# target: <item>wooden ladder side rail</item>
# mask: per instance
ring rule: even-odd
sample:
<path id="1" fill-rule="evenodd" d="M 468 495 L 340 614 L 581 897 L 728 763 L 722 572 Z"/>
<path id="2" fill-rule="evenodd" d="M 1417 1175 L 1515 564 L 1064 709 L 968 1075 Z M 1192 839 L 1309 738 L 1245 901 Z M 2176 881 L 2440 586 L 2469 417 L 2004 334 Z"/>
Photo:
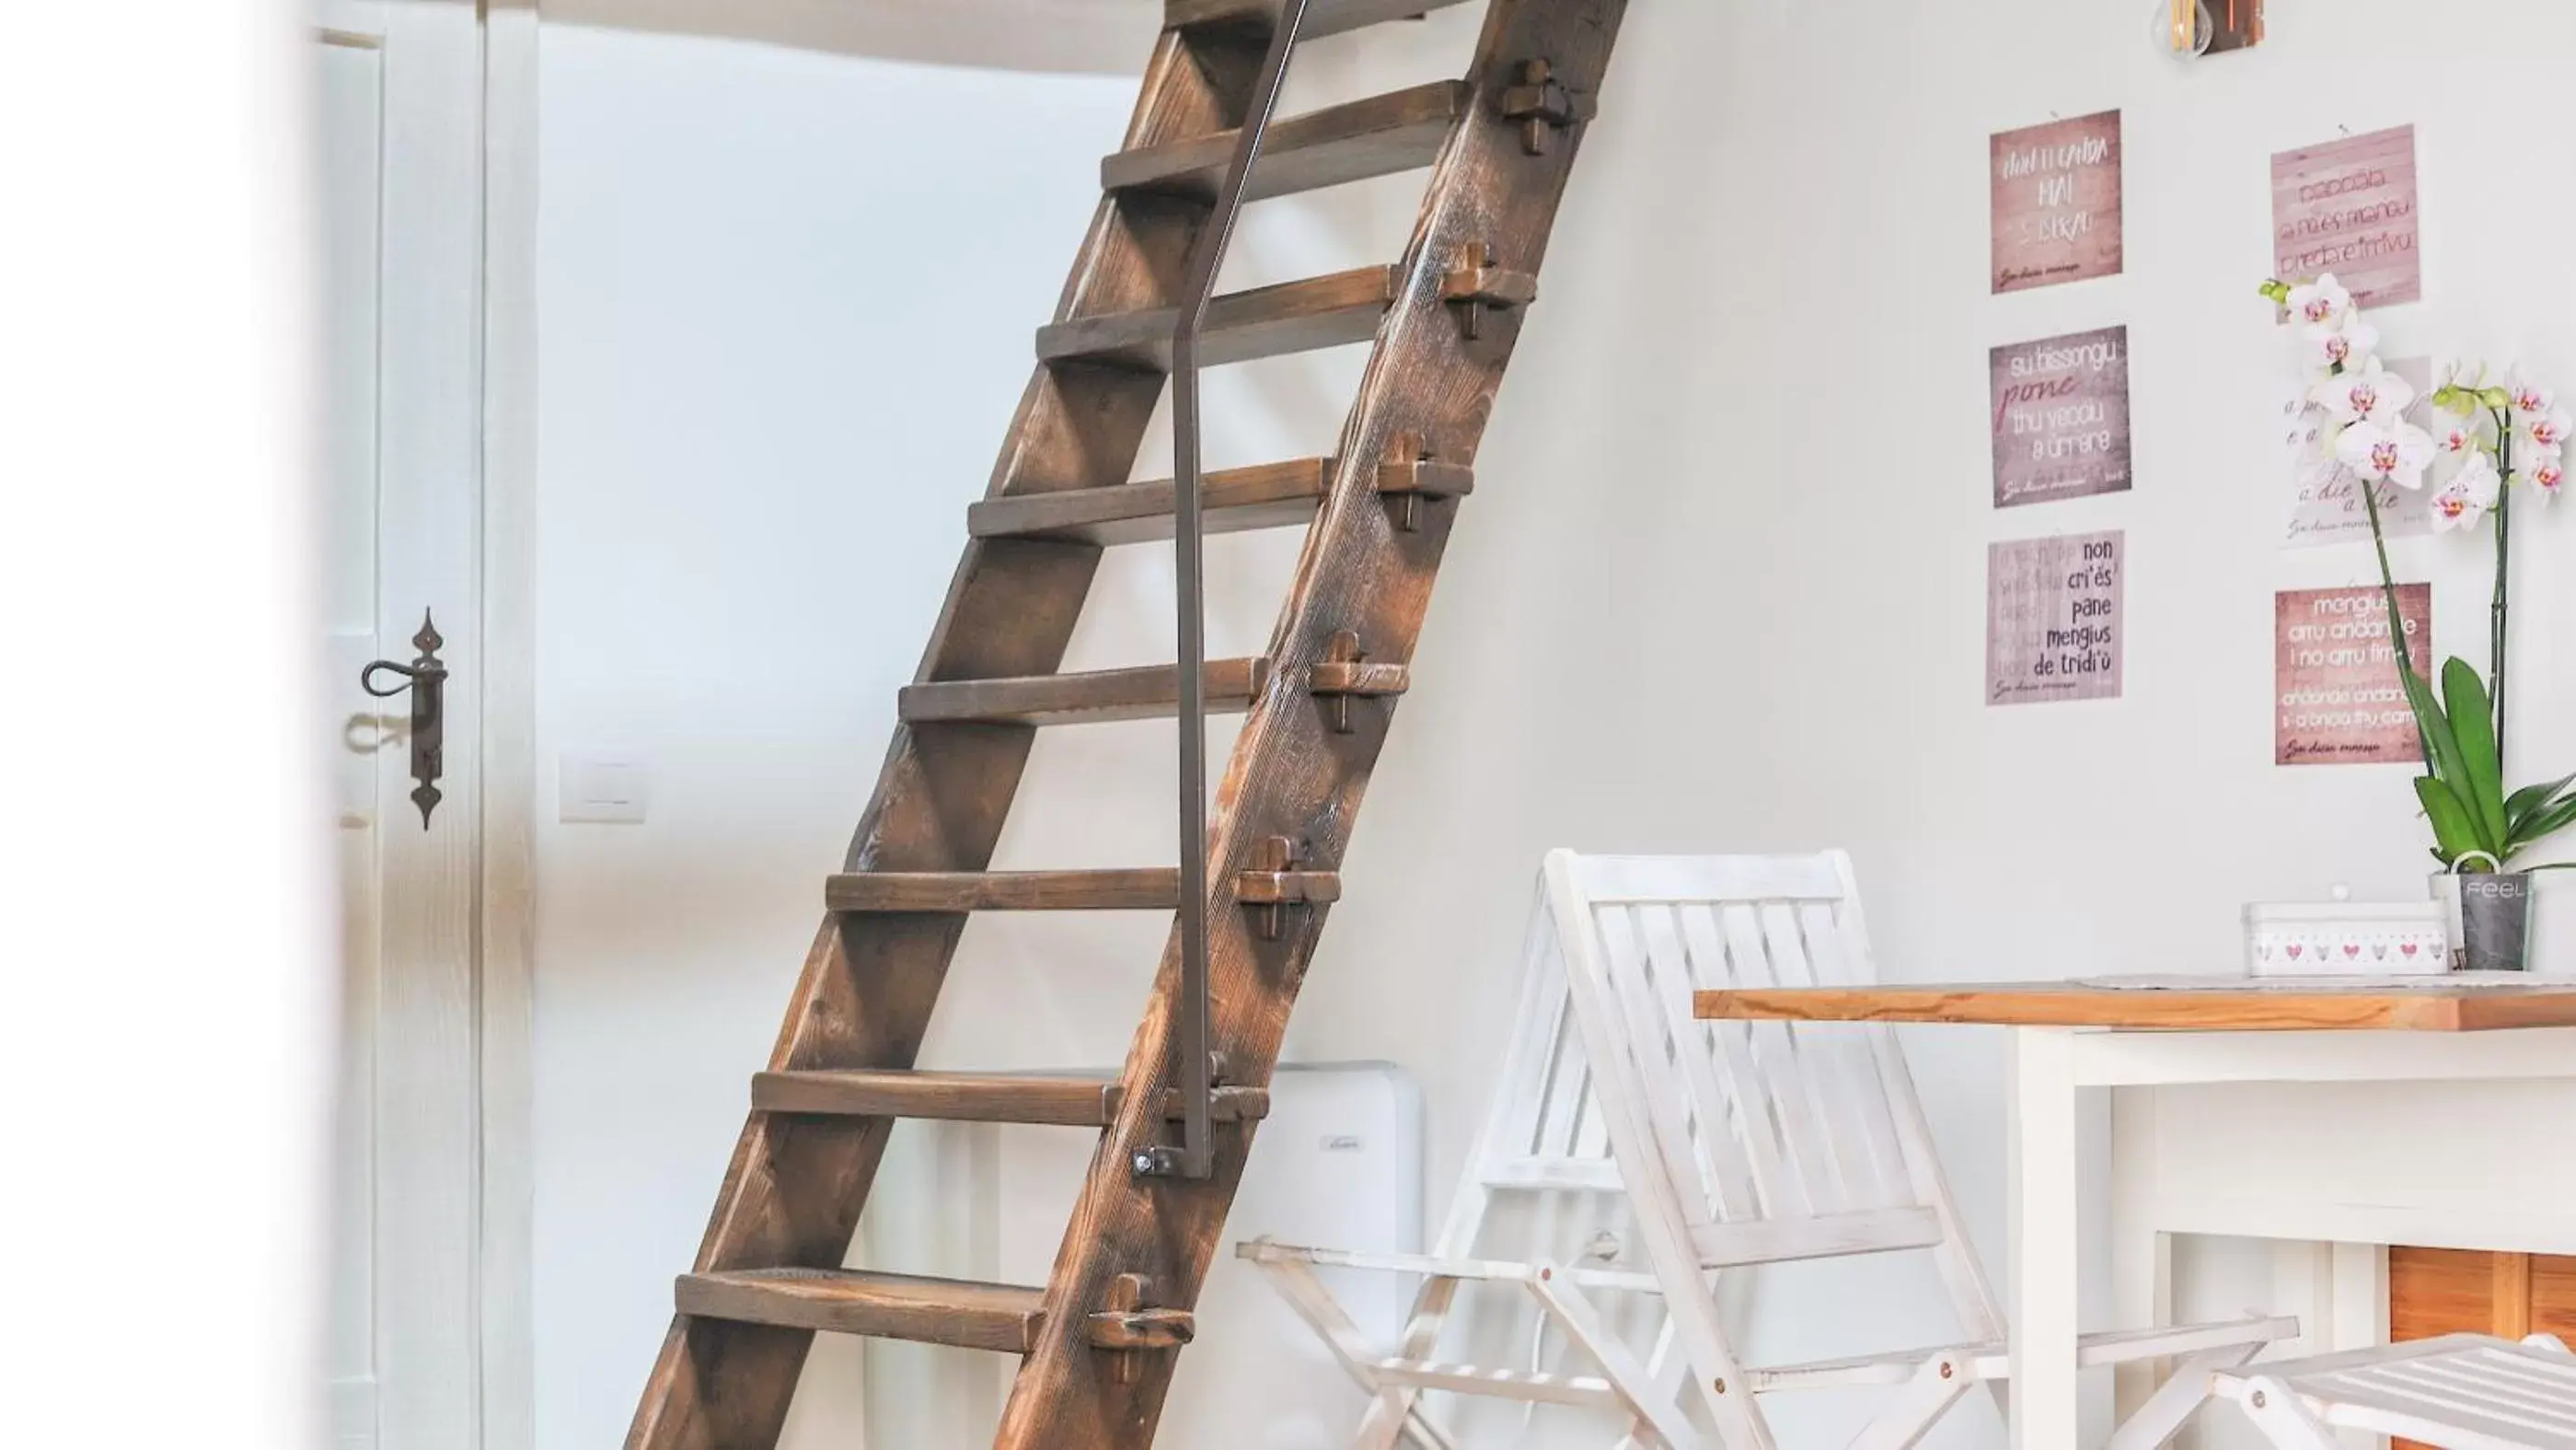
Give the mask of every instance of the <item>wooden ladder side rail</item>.
<path id="1" fill-rule="evenodd" d="M 1393 707 L 1354 710 L 1343 734 L 1303 685 L 1314 666 L 1333 657 L 1335 635 L 1355 634 L 1372 660 L 1410 661 L 1455 511 L 1454 502 L 1416 510 L 1409 532 L 1378 488 L 1378 466 L 1401 434 L 1438 440 L 1444 459 L 1471 464 L 1521 324 L 1518 306 L 1485 310 L 1470 330 L 1443 291 L 1473 247 L 1474 266 L 1537 274 L 1581 133 L 1569 126 L 1553 145 L 1533 146 L 1506 93 L 1525 83 L 1528 62 L 1546 60 L 1553 80 L 1581 95 L 1597 95 L 1626 0 L 1492 0 L 1470 73 L 1475 100 L 1437 164 L 1404 266 L 1403 297 L 1387 316 L 1337 453 L 1333 479 L 1269 653 L 1275 667 L 1238 740 L 1221 793 L 1206 899 L 1182 904 L 1203 914 L 1210 944 L 1214 1044 L 1233 1084 L 1266 1085 L 1324 913 L 1313 907 L 1285 911 L 1286 929 L 1265 940 L 1235 901 L 1232 884 L 1270 840 L 1301 841 L 1315 870 L 1337 866 Z M 1049 1305 L 1089 1307 L 1142 1283 L 1148 1303 L 1184 1310 L 1195 1303 L 1250 1146 L 1250 1124 L 1219 1127 L 1215 1175 L 1206 1181 L 1134 1176 L 1134 1155 L 1161 1142 L 1178 1001 L 1177 930 L 1124 1066 L 1122 1108 L 1098 1149 L 1046 1290 Z M 1051 1313 L 1013 1387 L 996 1442 L 997 1450 L 1130 1450 L 1150 1444 L 1175 1363 L 1172 1353 L 1101 1353 L 1075 1313 Z"/>
<path id="2" fill-rule="evenodd" d="M 893 1122 L 886 1118 L 784 1116 L 753 1112 L 738 1143 L 694 1265 L 697 1274 L 842 1264 Z M 915 1060 L 965 917 L 929 914 L 826 918 L 807 958 L 768 1067 L 774 1072 L 831 1067 L 909 1068 Z M 980 871 L 989 863 L 1036 731 L 1033 725 L 897 726 L 877 788 L 848 851 L 848 870 Z M 980 539 L 969 541 L 915 683 L 1051 673 L 1058 668 L 1100 557 L 1100 545 L 1070 540 Z M 666 1337 L 627 1438 L 627 1450 L 740 1450 L 777 1442 L 814 1331 L 679 1314 Z M 1025 496 L 1127 479 L 1164 381 L 1151 371 L 1040 364 L 1015 416 L 987 497 Z M 1181 199 L 1104 197 L 1056 311 L 1058 321 L 1170 304 L 1205 207 Z M 1149 64 L 1125 144 L 1131 149 L 1207 135 L 1237 127 L 1263 37 L 1212 29 L 1163 34 Z"/>

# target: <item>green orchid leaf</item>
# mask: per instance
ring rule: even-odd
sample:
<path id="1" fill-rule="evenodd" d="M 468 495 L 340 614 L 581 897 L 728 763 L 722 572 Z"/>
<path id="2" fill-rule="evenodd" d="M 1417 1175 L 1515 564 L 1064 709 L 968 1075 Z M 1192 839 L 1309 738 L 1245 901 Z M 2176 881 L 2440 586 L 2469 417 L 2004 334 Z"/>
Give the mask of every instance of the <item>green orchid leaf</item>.
<path id="1" fill-rule="evenodd" d="M 2451 728 L 2465 771 L 2463 795 L 2473 809 L 2482 834 L 2492 850 L 2501 856 L 2508 834 L 2506 804 L 2502 788 L 2491 695 L 2475 668 L 2456 656 L 2444 665 L 2442 680 Z"/>
<path id="2" fill-rule="evenodd" d="M 2561 801 L 2536 813 L 2517 829 L 2509 843 L 2512 850 L 2518 851 L 2576 823 L 2576 798 Z"/>
<path id="3" fill-rule="evenodd" d="M 2466 778 L 2466 772 L 2450 722 L 2428 684 L 2413 669 L 2400 666 L 2401 679 L 2426 744 L 2432 752 L 2430 767 L 2434 778 L 2456 783 Z"/>
<path id="4" fill-rule="evenodd" d="M 2553 802 L 2572 784 L 2576 784 L 2576 772 L 2552 782 L 2530 786 L 2515 792 L 2507 801 L 2508 834 L 2519 835 L 2525 821 L 2537 811 Z"/>
<path id="5" fill-rule="evenodd" d="M 2446 867 L 2470 852 L 2482 849 L 2466 807 L 2443 782 L 2429 776 L 2418 778 L 2413 784 L 2431 824 L 2438 844 L 2437 856 Z"/>

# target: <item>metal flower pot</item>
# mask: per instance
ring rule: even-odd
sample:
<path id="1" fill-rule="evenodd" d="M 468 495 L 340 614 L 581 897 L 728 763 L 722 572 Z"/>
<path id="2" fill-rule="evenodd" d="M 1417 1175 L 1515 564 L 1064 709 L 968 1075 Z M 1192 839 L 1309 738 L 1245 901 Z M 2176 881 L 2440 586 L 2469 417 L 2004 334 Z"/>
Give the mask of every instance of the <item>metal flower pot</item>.
<path id="1" fill-rule="evenodd" d="M 2532 875 L 2527 872 L 2461 874 L 2457 879 L 2460 896 L 2462 967 L 2471 971 L 2523 971 L 2528 969 L 2533 892 Z"/>

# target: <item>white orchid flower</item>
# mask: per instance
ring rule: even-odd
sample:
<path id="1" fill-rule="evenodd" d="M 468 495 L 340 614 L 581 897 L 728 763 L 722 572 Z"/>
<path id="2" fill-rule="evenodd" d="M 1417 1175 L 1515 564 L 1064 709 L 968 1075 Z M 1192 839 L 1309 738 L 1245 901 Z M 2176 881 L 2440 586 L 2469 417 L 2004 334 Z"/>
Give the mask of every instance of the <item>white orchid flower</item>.
<path id="1" fill-rule="evenodd" d="M 2576 430 L 2576 417 L 2567 409 L 2548 402 L 2544 393 L 2542 407 L 2536 412 L 2518 414 L 2521 434 L 2534 446 L 2541 450 L 2553 452 L 2564 448 Z"/>
<path id="2" fill-rule="evenodd" d="M 2545 501 L 2552 501 L 2560 495 L 2565 479 L 2563 455 L 2553 450 L 2541 453 L 2537 459 L 2522 466 L 2517 472 L 2518 478 L 2537 489 Z"/>
<path id="3" fill-rule="evenodd" d="M 2434 494 L 2430 502 L 2435 528 L 2440 531 L 2474 527 L 2495 506 L 2501 495 L 2502 481 L 2492 461 L 2479 452 L 2454 479 Z"/>
<path id="4" fill-rule="evenodd" d="M 2305 324 L 2313 327 L 2337 325 L 2343 321 L 2352 308 L 2352 299 L 2347 289 L 2340 285 L 2332 273 L 2327 273 L 2312 282 L 2290 288 L 2287 306 Z"/>
<path id="5" fill-rule="evenodd" d="M 2511 405 L 2516 414 L 2524 419 L 2548 415 L 2555 410 L 2554 393 L 2530 380 L 2520 367 L 2516 366 L 2510 371 L 2506 389 L 2511 398 Z"/>
<path id="6" fill-rule="evenodd" d="M 2441 456 L 2455 458 L 2479 451 L 2481 446 L 2473 427 L 2465 421 L 2454 421 L 2435 434 L 2436 449 Z"/>
<path id="7" fill-rule="evenodd" d="M 2310 327 L 2305 340 L 2307 364 L 2322 373 L 2330 373 L 2339 368 L 2348 371 L 2360 369 L 2374 358 L 2380 341 L 2379 329 L 2355 315 L 2348 315 L 2337 324 Z"/>
<path id="8" fill-rule="evenodd" d="M 2413 403 L 2415 396 L 2412 384 L 2374 359 L 2323 381 L 2314 391 L 2311 399 L 2325 410 L 2329 420 L 2335 426 L 2344 427 L 2366 421 L 2394 421 Z"/>
<path id="9" fill-rule="evenodd" d="M 2347 429 L 2336 442 L 2336 456 L 2345 466 L 2369 481 L 2385 481 L 2409 490 L 2421 489 L 2425 472 L 2436 454 L 2435 440 L 2427 432 L 2392 415 L 2362 421 Z"/>
<path id="10" fill-rule="evenodd" d="M 2482 361 L 2452 358 L 2442 360 L 2436 368 L 2432 388 L 2436 392 L 2453 387 L 2473 391 L 2484 387 L 2486 368 Z"/>

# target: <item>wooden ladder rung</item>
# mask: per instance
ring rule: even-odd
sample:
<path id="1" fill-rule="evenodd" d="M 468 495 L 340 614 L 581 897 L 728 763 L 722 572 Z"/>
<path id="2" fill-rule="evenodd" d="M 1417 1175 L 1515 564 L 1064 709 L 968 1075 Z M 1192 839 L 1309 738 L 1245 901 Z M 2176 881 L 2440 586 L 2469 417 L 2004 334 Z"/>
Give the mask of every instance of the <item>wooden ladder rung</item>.
<path id="1" fill-rule="evenodd" d="M 828 1116 L 861 1116 L 1104 1128 L 1114 1123 L 1124 1095 L 1120 1082 L 1099 1078 L 881 1070 L 810 1070 L 761 1073 L 753 1081 L 753 1106 L 760 1111 Z M 1219 1086 L 1212 1096 L 1212 1112 L 1217 1121 L 1249 1121 L 1265 1117 L 1270 1103 L 1267 1089 Z M 1176 1095 L 1167 1098 L 1167 1115 L 1177 1117 L 1181 1107 Z"/>
<path id="2" fill-rule="evenodd" d="M 1018 872 L 866 872 L 833 875 L 827 882 L 826 905 L 831 911 L 859 913 L 959 913 L 984 910 L 1066 911 L 1081 910 L 1177 910 L 1180 874 L 1176 868 L 1133 868 L 1129 869 Z"/>
<path id="3" fill-rule="evenodd" d="M 1176 501 L 1173 480 L 1162 480 L 1014 495 L 978 501 L 969 508 L 969 533 L 980 538 L 1020 537 L 1082 541 L 1105 546 L 1167 540 L 1173 536 Z M 1307 458 L 1204 474 L 1202 481 L 1203 532 L 1213 534 L 1310 523 L 1328 486 L 1332 459 Z"/>
<path id="4" fill-rule="evenodd" d="M 692 1316 L 1020 1354 L 1031 1351 L 1044 1320 L 1043 1289 L 866 1271 L 789 1268 L 690 1274 L 678 1279 L 675 1296 L 679 1312 Z"/>
<path id="5" fill-rule="evenodd" d="M 1468 111 L 1473 91 L 1466 81 L 1443 80 L 1278 120 L 1268 128 L 1247 188 L 1246 201 L 1260 200 L 1428 167 L 1433 164 L 1458 119 Z M 1240 134 L 1239 129 L 1113 154 L 1101 163 L 1102 185 L 1108 191 L 1152 191 L 1212 202 L 1225 181 Z"/>
<path id="6" fill-rule="evenodd" d="M 1390 21 L 1417 18 L 1431 11 L 1446 8 L 1464 0 L 1313 0 L 1300 39 L 1314 39 Z M 1203 26 L 1256 26 L 1266 31 L 1271 28 L 1280 9 L 1280 0 L 1166 0 L 1166 28 L 1179 29 Z"/>
<path id="7" fill-rule="evenodd" d="M 1202 365 L 1218 365 L 1369 341 L 1375 335 L 1380 319 L 1400 294 L 1401 270 L 1388 266 L 1370 266 L 1219 296 L 1209 307 L 1198 356 Z M 1177 308 L 1161 307 L 1070 319 L 1043 326 L 1036 337 L 1039 359 L 1050 363 L 1085 362 L 1155 370 L 1169 369 Z"/>
<path id="8" fill-rule="evenodd" d="M 911 724 L 972 722 L 1057 725 L 1174 717 L 1178 704 L 1180 673 L 1176 664 L 1102 671 L 997 679 L 952 681 L 907 686 L 899 693 L 899 718 Z M 1247 710 L 1266 685 L 1269 662 L 1258 657 L 1206 661 L 1201 680 L 1208 710 L 1221 713 Z"/>

